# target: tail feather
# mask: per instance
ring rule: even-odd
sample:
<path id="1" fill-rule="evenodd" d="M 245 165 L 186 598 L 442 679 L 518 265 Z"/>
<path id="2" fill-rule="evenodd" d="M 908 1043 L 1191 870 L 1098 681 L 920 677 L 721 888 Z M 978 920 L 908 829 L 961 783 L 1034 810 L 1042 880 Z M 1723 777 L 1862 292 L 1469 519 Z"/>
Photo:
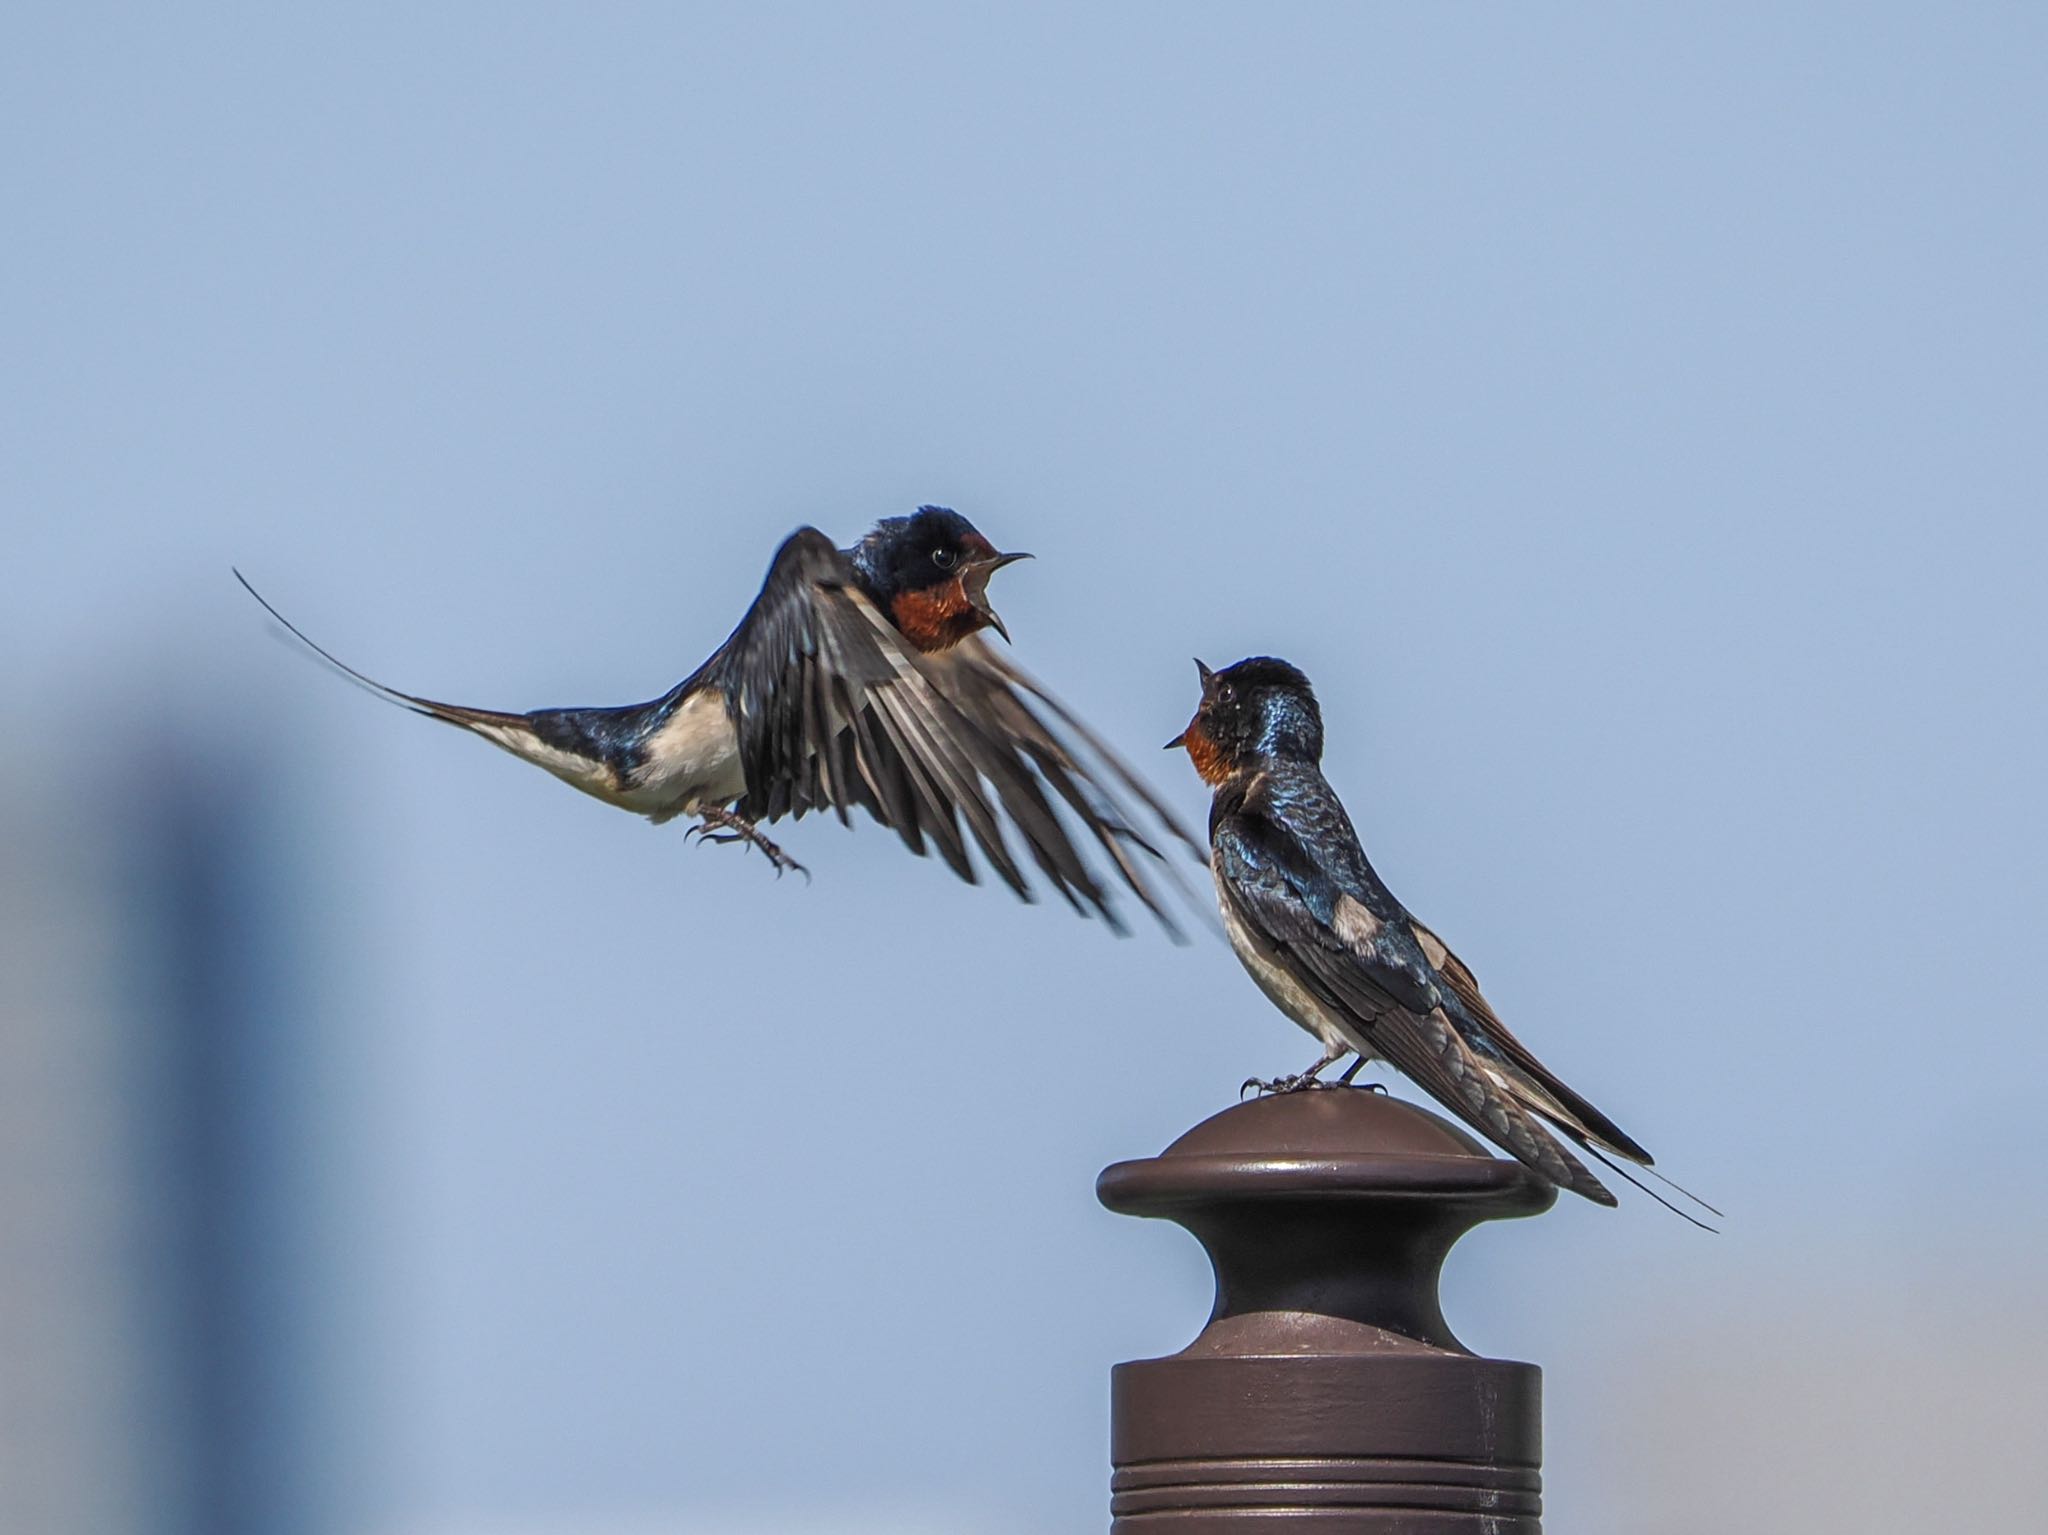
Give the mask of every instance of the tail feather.
<path id="1" fill-rule="evenodd" d="M 1547 1179 L 1598 1204 L 1611 1207 L 1618 1203 L 1613 1193 L 1540 1122 L 1538 1116 L 1549 1117 L 1514 1084 L 1483 1074 L 1473 1075 L 1465 1092 L 1452 1099 L 1440 1099 L 1514 1156 Z"/>
<path id="2" fill-rule="evenodd" d="M 1508 1144 L 1518 1157 L 1561 1185 L 1597 1204 L 1609 1207 L 1618 1206 L 1617 1198 L 1584 1164 L 1533 1120 L 1526 1120 L 1527 1139 L 1541 1144 L 1541 1149 L 1533 1156 L 1523 1149 L 1521 1136 Z"/>
<path id="3" fill-rule="evenodd" d="M 238 569 L 232 569 L 235 577 L 271 618 L 317 658 L 328 665 L 342 677 L 384 701 L 458 727 L 480 732 L 497 741 L 489 732 L 509 730 L 531 735 L 530 723 L 525 715 L 449 704 L 406 693 L 382 683 L 353 668 L 306 635 L 261 595 Z"/>
<path id="4" fill-rule="evenodd" d="M 1644 1168 L 1653 1178 L 1695 1205 L 1719 1219 L 1727 1219 L 1725 1213 L 1685 1187 L 1656 1169 L 1645 1164 Z"/>
<path id="5" fill-rule="evenodd" d="M 1646 1168 L 1654 1164 L 1651 1154 L 1585 1098 L 1545 1069 L 1536 1079 L 1539 1085 L 1553 1097 L 1567 1120 L 1604 1149 Z"/>
<path id="6" fill-rule="evenodd" d="M 1581 1147 L 1612 1171 L 1662 1206 L 1700 1229 L 1717 1235 L 1719 1229 L 1698 1218 L 1658 1192 L 1629 1171 L 1627 1167 L 1612 1158 L 1590 1141 L 1580 1141 Z M 1725 1219 L 1720 1212 L 1649 1168 L 1643 1168 L 1657 1178 L 1717 1217 Z"/>
<path id="7" fill-rule="evenodd" d="M 1715 1218 L 1725 1219 L 1725 1214 L 1654 1168 L 1649 1155 L 1626 1136 L 1610 1136 L 1611 1121 L 1596 1115 L 1597 1125 L 1588 1125 L 1550 1090 L 1551 1083 L 1534 1081 L 1519 1073 L 1506 1079 L 1512 1093 L 1526 1108 L 1613 1172 L 1674 1213 L 1707 1231 L 1717 1230 L 1649 1187 L 1623 1164 L 1631 1163 Z"/>

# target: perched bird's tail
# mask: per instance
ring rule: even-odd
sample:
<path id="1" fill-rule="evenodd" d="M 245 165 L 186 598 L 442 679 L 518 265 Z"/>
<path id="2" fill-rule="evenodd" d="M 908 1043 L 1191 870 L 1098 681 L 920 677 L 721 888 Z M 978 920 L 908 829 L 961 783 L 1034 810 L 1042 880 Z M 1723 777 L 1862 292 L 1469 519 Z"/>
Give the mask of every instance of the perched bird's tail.
<path id="1" fill-rule="evenodd" d="M 1704 1229 L 1714 1229 L 1651 1189 L 1620 1163 L 1631 1163 L 1709 1214 L 1721 1218 L 1721 1212 L 1653 1169 L 1652 1155 L 1595 1106 L 1545 1066 L 1508 1030 L 1483 996 L 1472 973 L 1427 926 L 1411 919 L 1410 927 L 1437 977 L 1447 986 L 1484 1041 L 1484 1072 L 1513 1104 L 1526 1124 L 1516 1127 L 1564 1157 L 1574 1171 L 1596 1194 L 1572 1179 L 1553 1179 L 1601 1203 L 1614 1204 L 1611 1194 L 1532 1119 L 1534 1115 L 1611 1170 L 1667 1208 Z M 1518 1149 L 1516 1154 L 1543 1171 L 1543 1165 Z"/>
<path id="2" fill-rule="evenodd" d="M 1633 1165 L 1713 1217 L 1724 1218 L 1722 1212 L 1654 1169 L 1651 1155 L 1588 1102 L 1547 1071 L 1537 1075 L 1511 1066 L 1497 1078 L 1518 1102 L 1607 1168 L 1677 1215 L 1706 1230 L 1716 1229 L 1644 1183 L 1624 1163 Z M 1560 1147 L 1556 1148 L 1570 1164 L 1590 1180 L 1593 1175 Z M 1614 1202 L 1608 1191 L 1594 1180 L 1607 1205 Z"/>
<path id="3" fill-rule="evenodd" d="M 1453 1107 L 1468 1107 L 1467 1118 L 1521 1161 L 1551 1181 L 1597 1204 L 1612 1207 L 1619 1203 L 1613 1193 L 1539 1121 L 1558 1122 L 1511 1076 L 1504 1073 L 1487 1073 L 1494 1079 L 1491 1087 L 1476 1081 L 1456 1100 L 1446 1100 Z M 1589 1143 L 1575 1132 L 1560 1126 L 1575 1143 L 1590 1151 Z"/>

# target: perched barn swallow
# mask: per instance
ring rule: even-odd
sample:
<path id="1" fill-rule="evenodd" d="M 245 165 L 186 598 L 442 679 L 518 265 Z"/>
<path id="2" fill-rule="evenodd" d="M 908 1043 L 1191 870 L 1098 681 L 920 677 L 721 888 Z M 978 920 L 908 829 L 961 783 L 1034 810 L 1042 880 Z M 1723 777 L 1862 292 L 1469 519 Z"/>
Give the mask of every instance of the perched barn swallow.
<path id="1" fill-rule="evenodd" d="M 1322 1085 L 1317 1074 L 1349 1053 L 1358 1056 L 1339 1080 L 1346 1083 L 1367 1060 L 1379 1058 L 1408 1075 L 1448 1109 L 1550 1181 L 1606 1206 L 1616 1199 L 1546 1125 L 1634 1182 L 1609 1156 L 1649 1169 L 1651 1154 L 1547 1068 L 1507 1030 L 1482 995 L 1471 971 L 1388 891 L 1369 863 L 1347 813 L 1320 770 L 1324 735 L 1319 708 L 1305 674 L 1282 660 L 1256 656 L 1216 673 L 1197 661 L 1202 687 L 1201 707 L 1183 734 L 1166 745 L 1186 749 L 1196 770 L 1214 790 L 1210 820 L 1211 863 L 1225 926 L 1237 957 L 1270 1000 L 1323 1043 L 1323 1056 L 1303 1074 L 1258 1086 L 1271 1091 Z"/>
<path id="2" fill-rule="evenodd" d="M 1027 555 L 1000 552 L 961 515 L 930 505 L 909 516 L 885 519 L 850 549 L 840 550 L 816 528 L 800 528 L 778 549 L 759 595 L 731 635 L 695 672 L 647 704 L 508 713 L 443 703 L 391 689 L 346 665 L 304 635 L 235 572 L 270 615 L 321 658 L 386 700 L 470 732 L 601 800 L 658 822 L 693 816 L 706 840 L 749 842 L 779 871 L 802 867 L 758 831 L 758 823 L 814 811 L 863 809 L 921 856 L 929 843 L 965 881 L 977 881 L 968 842 L 1019 896 L 1032 900 L 1031 885 L 1001 831 L 1006 817 L 1033 865 L 1075 909 L 1123 930 L 1111 897 L 1053 809 L 1061 801 L 1134 894 L 1177 936 L 1150 880 L 1146 859 L 1163 860 L 1104 781 L 1117 783 L 1200 857 L 1199 845 L 1146 786 L 1083 722 L 979 636 L 987 628 L 1009 638 L 986 593 L 991 575 Z M 1091 766 L 1048 722 L 1048 715 L 1079 739 L 1099 766 Z"/>

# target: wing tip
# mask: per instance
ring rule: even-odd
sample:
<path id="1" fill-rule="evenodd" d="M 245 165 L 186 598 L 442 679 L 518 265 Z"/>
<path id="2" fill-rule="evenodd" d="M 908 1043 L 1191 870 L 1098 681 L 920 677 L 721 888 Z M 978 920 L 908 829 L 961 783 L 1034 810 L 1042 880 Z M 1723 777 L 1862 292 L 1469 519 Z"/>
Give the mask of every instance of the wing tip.
<path id="1" fill-rule="evenodd" d="M 1619 1201 L 1617 1196 L 1588 1171 L 1582 1169 L 1564 1187 L 1598 1205 L 1608 1208 L 1618 1208 Z"/>

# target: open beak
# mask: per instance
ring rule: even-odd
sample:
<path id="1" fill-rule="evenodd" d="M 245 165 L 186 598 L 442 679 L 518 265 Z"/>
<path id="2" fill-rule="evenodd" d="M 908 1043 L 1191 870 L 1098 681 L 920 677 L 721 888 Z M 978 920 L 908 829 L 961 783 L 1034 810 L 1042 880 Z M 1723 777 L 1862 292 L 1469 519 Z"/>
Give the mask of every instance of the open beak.
<path id="1" fill-rule="evenodd" d="M 962 588 L 974 611 L 1008 643 L 1011 639 L 1006 628 L 988 600 L 987 585 L 993 574 L 1008 564 L 1034 557 L 1024 551 L 997 554 L 971 562 L 964 567 L 962 575 Z"/>
<path id="2" fill-rule="evenodd" d="M 1196 720 L 1191 720 L 1189 725 L 1182 733 L 1166 743 L 1163 749 L 1170 750 L 1186 747 L 1188 733 L 1193 730 Z M 1194 663 L 1203 686 L 1205 698 L 1213 672 L 1200 658 L 1195 658 Z"/>

